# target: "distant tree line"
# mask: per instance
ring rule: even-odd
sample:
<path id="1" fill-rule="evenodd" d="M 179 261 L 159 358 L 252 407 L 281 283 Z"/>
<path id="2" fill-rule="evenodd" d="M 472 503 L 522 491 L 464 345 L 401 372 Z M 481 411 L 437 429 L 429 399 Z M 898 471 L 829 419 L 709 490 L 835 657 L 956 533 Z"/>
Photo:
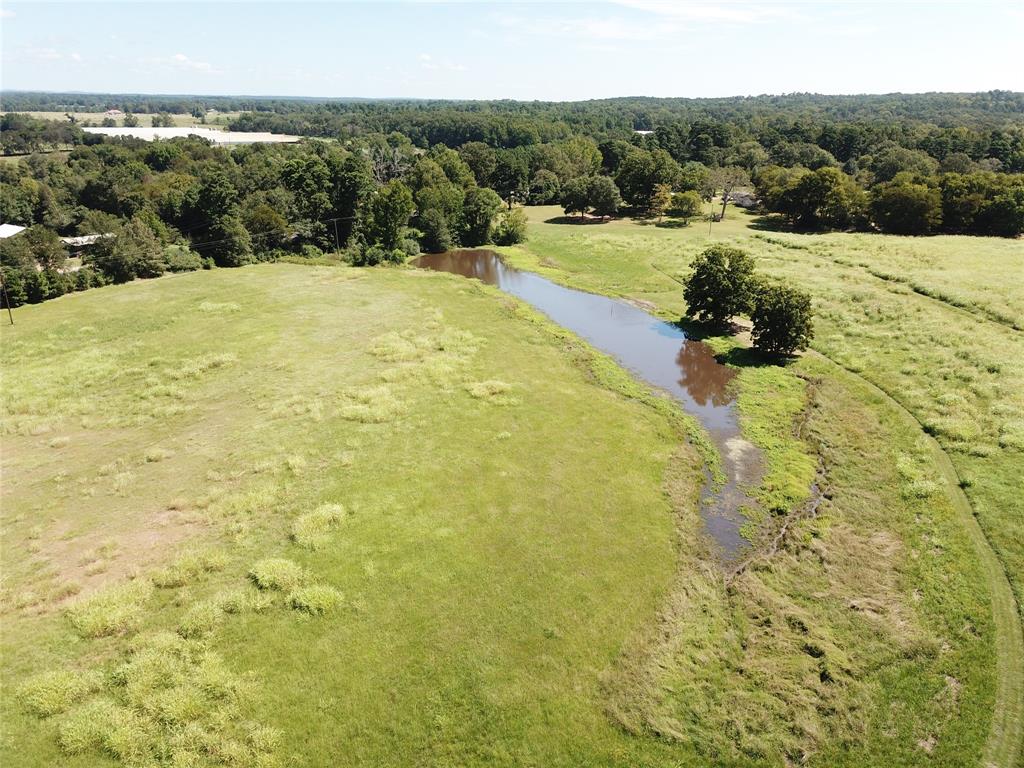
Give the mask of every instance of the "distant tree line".
<path id="1" fill-rule="evenodd" d="M 706 100 L 628 99 L 571 103 L 373 101 L 3 94 L 4 108 L 108 108 L 156 112 L 155 122 L 165 126 L 179 110 L 252 108 L 231 126 L 243 130 L 280 130 L 319 136 L 329 141 L 219 148 L 195 138 L 153 142 L 88 134 L 72 121 L 49 121 L 11 112 L 0 118 L 2 152 L 28 156 L 0 167 L 0 219 L 60 235 L 110 233 L 86 254 L 86 272 L 72 277 L 59 263 L 53 240 L 38 230 L 0 248 L 4 271 L 20 270 L 24 302 L 105 281 L 129 279 L 202 264 L 232 266 L 266 258 L 334 251 L 357 265 L 401 260 L 409 253 L 524 239 L 525 219 L 517 204 L 560 204 L 568 215 L 607 217 L 627 208 L 633 215 L 693 217 L 715 196 L 725 216 L 727 201 L 753 188 L 761 207 L 796 230 L 863 229 L 904 234 L 955 233 L 1017 237 L 1024 229 L 1024 94 L 995 93 L 829 97 L 809 95 Z"/>
<path id="2" fill-rule="evenodd" d="M 40 301 L 74 290 L 206 266 L 232 267 L 263 260 L 322 257 L 326 251 L 359 266 L 401 261 L 415 253 L 495 242 L 514 244 L 525 237 L 525 216 L 520 208 L 510 208 L 493 189 L 479 185 L 467 159 L 475 158 L 471 149 L 463 153 L 438 145 L 423 152 L 399 134 L 368 136 L 345 145 L 316 141 L 296 145 L 256 144 L 227 149 L 195 137 L 152 142 L 121 138 L 79 144 L 66 153 L 36 154 L 0 165 L 0 220 L 28 227 L 27 231 L 0 241 L 0 264 L 11 304 Z M 87 246 L 73 246 L 84 252 L 81 261 L 68 262 L 69 250 L 59 236 L 105 235 Z M 19 123 L 35 130 L 36 122 Z"/>

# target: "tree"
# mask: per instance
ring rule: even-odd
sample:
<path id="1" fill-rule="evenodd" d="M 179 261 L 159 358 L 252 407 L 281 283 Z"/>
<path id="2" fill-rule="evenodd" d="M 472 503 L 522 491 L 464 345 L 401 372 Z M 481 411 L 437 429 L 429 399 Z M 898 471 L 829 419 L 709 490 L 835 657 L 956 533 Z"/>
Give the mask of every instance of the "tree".
<path id="1" fill-rule="evenodd" d="M 665 213 L 671 205 L 673 200 L 673 195 L 671 186 L 666 184 L 658 184 L 655 188 L 651 198 L 650 213 L 657 216 L 660 222 L 663 218 Z"/>
<path id="2" fill-rule="evenodd" d="M 152 117 L 152 127 L 174 127 L 174 121 L 171 115 L 167 112 L 160 112 Z"/>
<path id="3" fill-rule="evenodd" d="M 249 233 L 238 217 L 233 215 L 226 215 L 218 218 L 208 229 L 209 234 L 203 239 L 205 246 L 202 250 L 202 254 L 212 258 L 217 266 L 224 267 L 236 267 L 252 262 L 252 243 Z"/>
<path id="4" fill-rule="evenodd" d="M 368 242 L 379 245 L 387 251 L 391 251 L 399 247 L 403 232 L 415 208 L 411 191 L 400 181 L 392 180 L 380 188 L 370 200 L 366 231 Z"/>
<path id="5" fill-rule="evenodd" d="M 136 127 L 140 124 L 137 116 L 130 112 L 126 112 L 123 119 L 123 123 L 124 127 Z"/>
<path id="6" fill-rule="evenodd" d="M 691 190 L 674 194 L 668 211 L 671 216 L 680 218 L 687 219 L 700 215 L 703 201 L 700 196 L 696 191 Z"/>
<path id="7" fill-rule="evenodd" d="M 893 181 L 877 185 L 871 192 L 871 210 L 875 222 L 883 232 L 898 234 L 915 235 L 927 234 L 938 228 L 941 223 L 942 213 L 942 200 L 939 190 L 930 186 L 912 181 L 909 175 L 898 174 Z"/>
<path id="8" fill-rule="evenodd" d="M 753 259 L 741 249 L 723 245 L 713 245 L 704 250 L 693 262 L 693 273 L 685 280 L 684 291 L 688 317 L 717 326 L 727 324 L 733 316 L 750 309 L 754 285 L 753 276 Z"/>
<path id="9" fill-rule="evenodd" d="M 166 267 L 163 257 L 163 246 L 150 227 L 139 218 L 132 218 L 113 238 L 101 238 L 95 246 L 90 262 L 114 283 L 123 283 L 138 278 L 156 277 L 163 273 Z"/>
<path id="10" fill-rule="evenodd" d="M 751 313 L 753 346 L 760 351 L 771 354 L 789 355 L 798 350 L 805 350 L 813 337 L 812 311 L 810 295 L 803 291 L 783 285 L 764 285 L 757 291 Z"/>
<path id="11" fill-rule="evenodd" d="M 470 167 L 478 186 L 486 186 L 490 183 L 491 175 L 494 171 L 497 163 L 495 151 L 487 145 L 478 141 L 462 144 L 458 151 L 464 161 Z"/>
<path id="12" fill-rule="evenodd" d="M 493 238 L 495 243 L 499 245 L 512 245 L 524 242 L 526 239 L 527 219 L 525 211 L 521 208 L 517 208 L 511 211 L 506 211 L 500 215 L 494 229 Z"/>
<path id="13" fill-rule="evenodd" d="M 49 272 L 56 272 L 63 268 L 67 259 L 67 252 L 61 240 L 54 231 L 41 225 L 35 225 L 20 234 L 19 238 L 29 249 L 40 269 Z"/>
<path id="14" fill-rule="evenodd" d="M 678 183 L 682 172 L 678 164 L 666 151 L 659 149 L 651 151 L 634 147 L 621 162 L 615 181 L 623 197 L 628 204 L 649 211 L 655 188 L 660 184 L 666 184 L 674 189 Z"/>
<path id="15" fill-rule="evenodd" d="M 491 176 L 490 186 L 506 201 L 509 211 L 514 203 L 525 200 L 529 187 L 529 167 L 523 152 L 516 150 L 504 150 L 497 153 L 495 166 Z"/>
<path id="16" fill-rule="evenodd" d="M 421 212 L 418 218 L 418 226 L 422 233 L 421 244 L 423 251 L 430 253 L 440 253 L 450 250 L 452 246 L 452 238 L 447 218 L 441 210 L 433 208 Z"/>
<path id="17" fill-rule="evenodd" d="M 467 190 L 464 202 L 460 240 L 463 245 L 470 247 L 478 246 L 490 242 L 492 234 L 492 224 L 496 215 L 502 206 L 502 199 L 491 189 L 475 187 Z"/>
<path id="18" fill-rule="evenodd" d="M 589 204 L 596 214 L 603 217 L 615 215 L 623 202 L 618 188 L 613 180 L 607 176 L 594 176 L 587 180 L 586 191 Z"/>
<path id="19" fill-rule="evenodd" d="M 579 213 L 581 220 L 590 206 L 589 181 L 582 177 L 571 180 L 562 187 L 561 198 L 561 204 L 566 214 L 571 216 L 574 212 Z"/>
<path id="20" fill-rule="evenodd" d="M 865 195 L 859 186 L 848 176 L 836 167 L 824 167 L 798 177 L 782 192 L 776 202 L 778 208 L 793 221 L 795 228 L 802 230 L 810 230 L 822 228 L 845 228 L 863 217 L 866 205 Z"/>
<path id="21" fill-rule="evenodd" d="M 557 174 L 547 169 L 540 169 L 534 175 L 530 183 L 529 202 L 534 205 L 545 205 L 558 202 L 561 192 L 561 183 Z"/>
<path id="22" fill-rule="evenodd" d="M 713 169 L 710 174 L 710 182 L 714 191 L 721 196 L 722 210 L 719 220 L 724 220 L 727 205 L 734 191 L 741 187 L 750 186 L 751 182 L 750 178 L 745 169 L 735 166 Z"/>

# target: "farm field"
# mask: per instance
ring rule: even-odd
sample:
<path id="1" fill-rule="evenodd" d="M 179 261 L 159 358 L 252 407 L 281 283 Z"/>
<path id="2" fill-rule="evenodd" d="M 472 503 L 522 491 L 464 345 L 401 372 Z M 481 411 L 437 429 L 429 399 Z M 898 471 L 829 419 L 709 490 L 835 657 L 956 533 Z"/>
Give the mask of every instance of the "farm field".
<path id="1" fill-rule="evenodd" d="M 23 113 L 35 118 L 62 122 L 67 120 L 67 114 L 72 115 L 78 123 L 91 122 L 98 126 L 105 116 L 102 112 L 30 111 Z M 208 115 L 204 126 L 211 128 L 221 127 L 226 128 L 229 121 L 238 117 L 241 112 L 224 112 Z M 200 121 L 190 114 L 171 114 L 175 127 L 188 127 L 200 125 Z M 140 126 L 147 127 L 152 126 L 152 120 L 156 113 L 136 113 Z M 123 116 L 114 118 L 116 126 L 124 126 Z"/>
<path id="2" fill-rule="evenodd" d="M 773 551 L 773 519 L 763 519 L 751 537 L 758 548 L 743 569 L 726 572 L 706 545 L 696 501 L 705 476 L 685 417 L 579 341 L 499 292 L 451 275 L 280 264 L 190 274 L 100 289 L 17 310 L 17 326 L 3 329 L 3 640 L 5 764 L 452 765 L 776 765 L 799 759 L 811 765 L 963 765 L 964 756 L 1012 766 L 1021 735 L 1005 630 L 991 558 L 973 533 L 953 482 L 917 423 L 862 376 L 814 354 L 789 367 L 742 365 L 737 379 L 744 429 L 767 453 L 763 497 L 795 513 L 792 533 Z M 633 269 L 648 237 L 679 249 L 659 265 L 671 274 L 701 245 L 691 232 L 619 223 L 598 227 L 533 224 L 530 242 L 512 257 L 559 278 L 615 293 L 611 276 Z M 638 298 L 678 312 L 672 279 L 650 265 L 627 274 Z M 737 342 L 714 339 L 725 354 Z"/>

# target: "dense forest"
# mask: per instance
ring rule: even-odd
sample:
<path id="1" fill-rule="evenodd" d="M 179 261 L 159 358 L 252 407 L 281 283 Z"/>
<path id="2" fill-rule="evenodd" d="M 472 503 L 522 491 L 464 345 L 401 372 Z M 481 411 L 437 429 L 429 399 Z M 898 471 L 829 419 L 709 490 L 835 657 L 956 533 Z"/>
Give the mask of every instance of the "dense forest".
<path id="1" fill-rule="evenodd" d="M 327 251 L 360 265 L 402 259 L 410 253 L 523 239 L 526 221 L 516 204 L 561 204 L 567 213 L 698 216 L 714 197 L 723 205 L 743 191 L 747 202 L 761 207 L 767 225 L 810 231 L 854 229 L 906 234 L 956 233 L 1016 237 L 1024 230 L 1024 93 L 990 93 L 863 96 L 794 95 L 727 99 L 617 99 L 574 103 L 381 101 L 214 97 L 4 93 L 0 141 L 4 154 L 23 156 L 0 166 L 0 220 L 30 229 L 0 243 L 0 260 L 11 303 L 33 302 L 92 285 L 205 266 L 231 266 L 262 259 L 321 257 Z M 206 109 L 246 110 L 230 123 L 233 130 L 286 132 L 311 137 L 296 145 L 248 145 L 228 150 L 196 138 L 153 142 L 91 135 L 69 120 L 41 120 L 17 111 L 101 111 L 115 107 L 131 112 L 205 114 Z M 101 234 L 69 268 L 66 236 Z"/>

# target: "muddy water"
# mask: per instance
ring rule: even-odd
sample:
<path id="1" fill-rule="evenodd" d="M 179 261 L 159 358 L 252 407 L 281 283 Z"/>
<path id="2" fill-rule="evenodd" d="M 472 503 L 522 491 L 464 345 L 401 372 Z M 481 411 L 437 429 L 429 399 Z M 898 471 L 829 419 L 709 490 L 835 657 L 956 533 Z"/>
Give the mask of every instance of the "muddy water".
<path id="1" fill-rule="evenodd" d="M 728 386 L 736 371 L 716 361 L 707 344 L 687 339 L 682 330 L 622 301 L 563 287 L 540 276 L 508 267 L 494 251 L 462 250 L 421 256 L 415 263 L 420 267 L 479 279 L 525 301 L 615 359 L 642 380 L 673 395 L 687 412 L 699 419 L 721 453 L 727 481 L 723 487 L 706 491 L 701 506 L 707 530 L 729 558 L 746 542 L 738 531 L 744 520 L 740 507 L 755 504 L 743 491 L 743 487 L 757 484 L 762 473 L 760 450 L 741 437 L 733 397 Z"/>

